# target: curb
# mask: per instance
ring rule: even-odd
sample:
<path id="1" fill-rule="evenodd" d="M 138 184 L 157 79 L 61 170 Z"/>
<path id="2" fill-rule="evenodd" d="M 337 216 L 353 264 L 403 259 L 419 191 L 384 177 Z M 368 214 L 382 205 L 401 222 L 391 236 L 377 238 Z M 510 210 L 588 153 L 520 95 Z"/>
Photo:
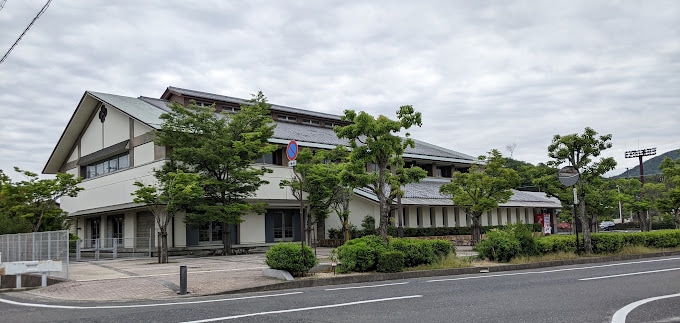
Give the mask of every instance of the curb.
<path id="1" fill-rule="evenodd" d="M 417 271 L 393 273 L 373 273 L 358 275 L 292 281 L 256 287 L 252 287 L 216 293 L 210 295 L 218 295 L 259 292 L 282 290 L 323 286 L 381 281 L 407 279 L 429 277 L 473 274 L 482 272 L 489 273 L 542 268 L 571 265 L 597 263 L 613 261 L 620 261 L 680 255 L 680 251 L 674 251 L 670 252 L 665 252 L 634 255 L 624 255 L 563 260 L 549 261 L 525 264 L 514 264 L 484 267 L 473 267 Z"/>

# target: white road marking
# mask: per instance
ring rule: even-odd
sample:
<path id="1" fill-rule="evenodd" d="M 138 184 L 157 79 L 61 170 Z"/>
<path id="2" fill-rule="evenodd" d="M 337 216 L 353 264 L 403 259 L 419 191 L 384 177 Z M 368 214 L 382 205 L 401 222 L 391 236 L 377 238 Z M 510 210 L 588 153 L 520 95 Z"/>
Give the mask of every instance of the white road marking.
<path id="1" fill-rule="evenodd" d="M 363 286 L 347 287 L 337 288 L 325 289 L 325 291 L 347 290 L 350 289 L 356 289 L 371 288 L 388 286 L 401 285 L 407 284 L 410 282 L 400 282 L 402 283 L 397 283 L 383 284 L 375 285 Z"/>
<path id="2" fill-rule="evenodd" d="M 634 264 L 657 262 L 676 260 L 680 260 L 678 257 L 671 258 L 650 260 L 621 263 L 582 267 L 550 270 L 530 272 L 511 273 L 501 274 L 488 275 L 465 277 L 457 278 L 441 279 L 429 280 L 426 282 L 433 282 L 452 281 L 465 280 L 498 277 L 523 275 L 540 274 L 580 270 L 600 268 L 619 266 Z"/>
<path id="3" fill-rule="evenodd" d="M 665 269 L 648 271 L 640 272 L 629 273 L 614 275 L 596 277 L 579 279 L 581 281 L 585 281 L 603 279 L 620 277 L 638 275 L 652 273 L 664 272 L 680 270 L 680 268 L 671 268 L 669 269 Z"/>
<path id="4" fill-rule="evenodd" d="M 352 302 L 326 305 L 284 310 L 262 312 L 230 316 L 185 322 L 183 323 L 197 323 L 210 322 L 234 319 L 249 317 L 284 313 L 288 313 L 314 310 L 348 306 L 372 303 L 389 301 L 423 297 L 420 295 L 413 295 L 409 296 L 386 298 Z"/>
<path id="5" fill-rule="evenodd" d="M 638 307 L 649 302 L 669 298 L 676 297 L 680 297 L 680 294 L 674 294 L 670 295 L 667 295 L 649 298 L 634 302 L 625 306 L 617 311 L 613 316 L 611 322 L 614 323 L 625 323 L 627 315 L 633 310 Z"/>
<path id="6" fill-rule="evenodd" d="M 293 292 L 289 293 L 266 295 L 233 298 L 208 300 L 198 301 L 178 302 L 151 304 L 123 305 L 99 306 L 80 306 L 58 305 L 18 302 L 0 298 L 0 302 L 14 305 L 32 307 L 62 309 L 108 309 L 131 308 L 154 307 L 183 305 L 209 303 L 240 300 L 286 296 L 304 293 L 302 292 Z"/>

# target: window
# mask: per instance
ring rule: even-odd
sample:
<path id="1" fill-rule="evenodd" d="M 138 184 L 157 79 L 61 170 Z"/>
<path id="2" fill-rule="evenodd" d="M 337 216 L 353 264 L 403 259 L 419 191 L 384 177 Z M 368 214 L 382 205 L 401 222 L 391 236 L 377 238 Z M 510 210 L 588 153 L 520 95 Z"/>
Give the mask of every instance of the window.
<path id="1" fill-rule="evenodd" d="M 115 156 L 96 162 L 83 166 L 84 174 L 84 178 L 91 178 L 104 175 L 108 173 L 114 172 L 118 170 L 124 169 L 129 167 L 129 152 Z"/>
<path id="2" fill-rule="evenodd" d="M 195 106 L 202 107 L 209 107 L 213 105 L 213 103 L 204 102 L 191 100 L 191 101 Z"/>
<path id="3" fill-rule="evenodd" d="M 320 125 L 320 121 L 319 120 L 309 119 L 303 118 L 302 121 L 303 124 Z"/>
<path id="4" fill-rule="evenodd" d="M 295 116 L 283 115 L 278 115 L 278 120 L 284 121 L 295 122 L 297 121 L 297 118 Z"/>
<path id="5" fill-rule="evenodd" d="M 339 123 L 329 122 L 324 122 L 324 127 L 329 128 L 334 128 L 336 126 L 340 126 L 340 124 Z"/>

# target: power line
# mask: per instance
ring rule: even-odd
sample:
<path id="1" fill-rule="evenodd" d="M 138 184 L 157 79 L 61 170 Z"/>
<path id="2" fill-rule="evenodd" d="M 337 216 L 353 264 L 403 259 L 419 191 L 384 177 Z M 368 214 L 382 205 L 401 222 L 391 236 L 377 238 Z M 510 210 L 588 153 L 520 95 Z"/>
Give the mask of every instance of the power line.
<path id="1" fill-rule="evenodd" d="M 8 56 L 9 54 L 16 46 L 22 38 L 27 32 L 35 22 L 46 10 L 49 6 L 52 0 L 48 0 L 47 2 L 40 11 L 33 19 L 30 23 L 14 43 L 4 55 L 0 60 L 0 64 L 3 63 Z M 2 3 L 3 7 L 5 2 L 7 1 L 5 0 Z"/>

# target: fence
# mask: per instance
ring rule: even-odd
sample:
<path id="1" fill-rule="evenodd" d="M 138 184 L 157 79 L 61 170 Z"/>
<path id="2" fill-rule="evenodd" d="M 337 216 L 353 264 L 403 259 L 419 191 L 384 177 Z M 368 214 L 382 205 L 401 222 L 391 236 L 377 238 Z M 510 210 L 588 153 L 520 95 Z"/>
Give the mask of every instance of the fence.
<path id="1" fill-rule="evenodd" d="M 112 259 L 116 259 L 120 257 L 151 257 L 156 248 L 154 230 L 150 228 L 149 236 L 126 238 L 104 238 L 77 240 L 75 248 L 76 261 L 80 261 L 86 259 L 93 259 L 97 261 L 103 258 Z"/>
<path id="2" fill-rule="evenodd" d="M 69 234 L 67 230 L 57 231 L 0 235 L 0 263 L 8 262 L 39 261 L 44 261 L 49 260 L 62 262 L 62 272 L 51 272 L 49 275 L 67 279 L 69 278 Z"/>

